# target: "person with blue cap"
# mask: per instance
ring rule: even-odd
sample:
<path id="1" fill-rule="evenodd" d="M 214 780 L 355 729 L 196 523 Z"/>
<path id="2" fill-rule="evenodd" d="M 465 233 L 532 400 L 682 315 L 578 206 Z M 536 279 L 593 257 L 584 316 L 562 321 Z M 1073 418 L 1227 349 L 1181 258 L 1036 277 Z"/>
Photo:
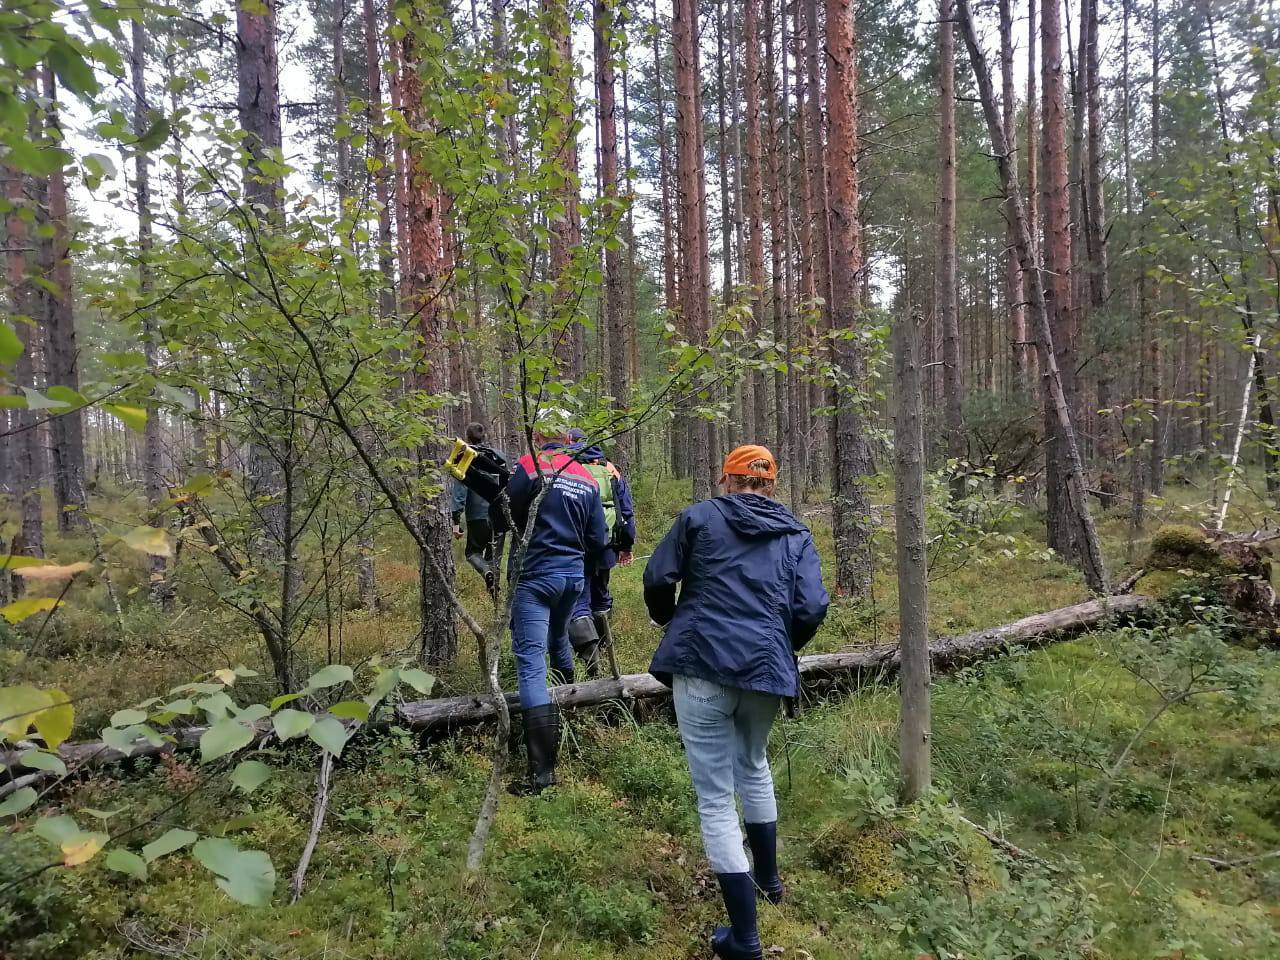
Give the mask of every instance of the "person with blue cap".
<path id="1" fill-rule="evenodd" d="M 599 672 L 599 648 L 602 641 L 608 643 L 611 636 L 609 619 L 614 603 L 609 587 L 612 570 L 617 565 L 628 566 L 632 561 L 636 533 L 635 510 L 631 489 L 618 467 L 609 460 L 601 447 L 590 442 L 585 431 L 575 427 L 569 432 L 572 454 L 594 476 L 600 490 L 610 539 L 575 606 L 568 625 L 568 637 L 574 651 L 582 661 L 588 677 L 596 677 Z"/>
<path id="2" fill-rule="evenodd" d="M 711 950 L 723 960 L 761 960 L 763 954 L 757 926 L 756 891 L 777 904 L 785 893 L 777 868 L 777 805 L 767 753 L 769 734 L 781 700 L 799 697 L 798 651 L 813 637 L 826 616 L 828 600 L 811 531 L 773 496 L 778 466 L 767 448 L 753 445 L 736 448 L 724 462 L 720 495 L 685 509 L 650 558 L 644 576 L 644 597 L 651 619 L 666 630 L 651 663 L 650 674 L 673 689 L 673 701 L 696 796 L 705 851 L 719 882 L 730 925 L 714 930 Z M 747 861 L 734 796 L 740 801 L 753 863 Z"/>

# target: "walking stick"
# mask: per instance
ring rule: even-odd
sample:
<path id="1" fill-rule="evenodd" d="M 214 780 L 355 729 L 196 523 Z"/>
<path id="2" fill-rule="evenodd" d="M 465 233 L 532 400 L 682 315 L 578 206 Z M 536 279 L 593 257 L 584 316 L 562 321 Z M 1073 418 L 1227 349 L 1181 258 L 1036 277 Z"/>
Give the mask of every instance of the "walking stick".
<path id="1" fill-rule="evenodd" d="M 621 676 L 616 657 L 614 646 L 609 612 L 605 612 L 599 619 L 602 635 L 601 640 L 606 649 L 612 676 L 615 681 L 620 680 Z"/>

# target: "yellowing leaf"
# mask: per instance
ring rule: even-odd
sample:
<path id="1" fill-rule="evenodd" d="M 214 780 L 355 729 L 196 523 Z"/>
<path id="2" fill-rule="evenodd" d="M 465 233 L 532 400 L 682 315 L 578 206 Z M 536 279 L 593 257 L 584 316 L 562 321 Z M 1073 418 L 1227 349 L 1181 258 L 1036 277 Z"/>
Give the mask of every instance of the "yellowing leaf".
<path id="1" fill-rule="evenodd" d="M 9 624 L 14 625 L 38 613 L 55 609 L 58 604 L 58 599 L 51 597 L 26 597 L 0 608 L 0 614 Z"/>
<path id="2" fill-rule="evenodd" d="M 63 844 L 62 849 L 64 865 L 70 867 L 81 865 L 92 859 L 103 847 L 107 839 L 106 834 L 96 833 L 89 833 Z"/>
<path id="3" fill-rule="evenodd" d="M 51 750 L 55 750 L 70 734 L 74 718 L 74 710 L 65 693 L 58 689 L 44 690 L 29 686 L 0 687 L 0 738 L 15 740 L 25 736 L 33 726 Z"/>
<path id="4" fill-rule="evenodd" d="M 163 529 L 146 525 L 134 528 L 121 539 L 130 548 L 149 555 L 168 558 L 173 556 L 172 540 Z"/>
<path id="5" fill-rule="evenodd" d="M 46 562 L 41 558 L 21 555 L 7 554 L 0 554 L 0 571 L 8 570 L 12 572 L 25 567 L 40 566 Z"/>
<path id="6" fill-rule="evenodd" d="M 15 571 L 17 575 L 25 579 L 48 581 L 67 580 L 90 568 L 91 564 L 85 561 L 65 565 L 52 565 L 24 566 Z"/>
<path id="7" fill-rule="evenodd" d="M 103 404 L 102 409 L 117 417 L 129 428 L 140 433 L 145 431 L 148 414 L 145 408 L 120 404 Z"/>
<path id="8" fill-rule="evenodd" d="M 230 669 L 220 669 L 214 671 L 214 676 L 226 686 L 233 686 L 237 678 L 236 673 Z"/>

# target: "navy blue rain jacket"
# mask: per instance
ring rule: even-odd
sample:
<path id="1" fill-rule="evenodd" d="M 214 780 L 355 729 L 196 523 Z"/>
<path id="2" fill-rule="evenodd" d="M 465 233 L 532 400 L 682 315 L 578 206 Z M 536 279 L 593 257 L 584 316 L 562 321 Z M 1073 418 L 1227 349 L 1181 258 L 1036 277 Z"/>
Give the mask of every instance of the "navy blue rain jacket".
<path id="1" fill-rule="evenodd" d="M 593 571 L 609 541 L 603 505 L 597 483 L 583 465 L 561 450 L 548 448 L 539 455 L 542 477 L 555 477 L 552 488 L 542 500 L 535 520 L 521 572 L 521 580 L 547 575 L 585 576 Z M 543 481 L 530 455 L 519 458 L 506 490 L 517 537 L 526 529 L 532 504 Z M 514 548 L 510 552 L 512 564 L 518 551 Z"/>
<path id="2" fill-rule="evenodd" d="M 821 578 L 819 558 L 809 530 L 782 503 L 756 494 L 745 493 L 717 497 L 691 506 L 682 513 L 648 562 L 644 575 L 645 601 L 652 619 L 667 629 L 650 666 L 650 673 L 669 686 L 674 673 L 702 678 L 727 686 L 794 698 L 799 695 L 799 678 L 795 655 L 813 636 L 825 618 L 829 600 Z"/>
<path id="3" fill-rule="evenodd" d="M 616 519 L 614 527 L 610 532 L 610 542 L 600 559 L 600 568 L 608 569 L 617 565 L 617 552 L 631 550 L 635 544 L 636 529 L 634 499 L 628 483 L 619 471 L 612 479 L 613 498 L 616 510 Z M 600 446 L 586 446 L 575 450 L 575 458 L 584 463 L 608 463 L 607 458 Z"/>

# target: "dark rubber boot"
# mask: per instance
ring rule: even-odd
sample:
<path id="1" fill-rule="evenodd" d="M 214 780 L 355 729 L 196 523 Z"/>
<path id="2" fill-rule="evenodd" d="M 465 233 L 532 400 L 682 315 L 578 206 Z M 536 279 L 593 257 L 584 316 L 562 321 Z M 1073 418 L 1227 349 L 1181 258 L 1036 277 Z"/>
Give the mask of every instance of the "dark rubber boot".
<path id="1" fill-rule="evenodd" d="M 745 831 L 752 854 L 754 882 L 761 893 L 770 903 L 777 905 L 782 901 L 785 890 L 777 870 L 777 825 L 776 821 L 767 823 L 745 823 Z"/>
<path id="2" fill-rule="evenodd" d="M 599 671 L 598 651 L 600 636 L 592 617 L 585 616 L 572 619 L 568 626 L 568 636 L 575 652 L 582 661 L 588 678 L 595 678 Z"/>
<path id="3" fill-rule="evenodd" d="M 560 741 L 560 718 L 558 706 L 552 703 L 526 709 L 524 713 L 525 744 L 528 763 L 528 774 L 525 782 L 514 784 L 512 792 L 519 794 L 536 794 L 557 783 L 555 771 Z"/>
<path id="4" fill-rule="evenodd" d="M 750 873 L 716 874 L 731 926 L 716 928 L 711 943 L 713 953 L 722 960 L 763 960 L 763 952 L 758 933 L 755 886 Z"/>

